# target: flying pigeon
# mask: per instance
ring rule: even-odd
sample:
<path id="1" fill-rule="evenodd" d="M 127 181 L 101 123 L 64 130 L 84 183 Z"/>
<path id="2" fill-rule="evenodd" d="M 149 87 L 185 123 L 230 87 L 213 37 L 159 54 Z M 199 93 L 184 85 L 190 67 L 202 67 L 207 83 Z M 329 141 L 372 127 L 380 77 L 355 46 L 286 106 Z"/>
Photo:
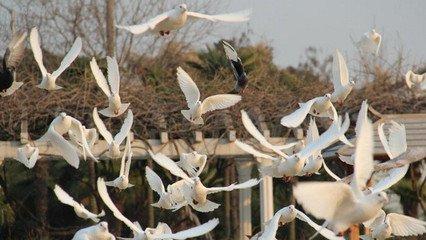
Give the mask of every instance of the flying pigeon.
<path id="1" fill-rule="evenodd" d="M 392 213 L 386 214 L 382 209 L 377 217 L 368 223 L 364 223 L 364 225 L 372 230 L 370 235 L 366 235 L 360 236 L 361 239 L 366 240 L 371 240 L 375 239 L 380 240 L 384 240 L 392 237 L 393 236 L 398 236 L 402 237 L 415 236 L 421 235 L 426 233 L 426 222 L 419 220 L 415 218 L 400 214 Z"/>
<path id="2" fill-rule="evenodd" d="M 248 83 L 248 80 L 243 64 L 236 51 L 228 42 L 224 41 L 222 41 L 223 46 L 225 51 L 225 53 L 229 61 L 231 68 L 233 72 L 234 76 L 236 82 L 234 88 L 231 92 L 228 93 L 233 94 L 242 94 L 246 88 Z"/>
<path id="3" fill-rule="evenodd" d="M 304 103 L 299 103 L 299 109 L 298 109 L 289 115 L 285 116 L 281 119 L 281 124 L 286 127 L 291 128 L 295 128 L 299 126 L 304 120 L 308 114 L 318 117 L 327 117 L 331 119 L 335 119 L 337 115 L 336 109 L 334 107 L 331 101 L 332 94 L 326 94 L 326 95 L 319 97 L 314 98 Z"/>
<path id="4" fill-rule="evenodd" d="M 30 169 L 33 168 L 36 162 L 39 158 L 39 150 L 37 147 L 33 147 L 29 144 L 24 145 L 26 146 L 17 149 L 17 156 L 16 160 L 20 162 Z"/>
<path id="5" fill-rule="evenodd" d="M 78 56 L 82 48 L 82 42 L 81 38 L 77 38 L 69 51 L 65 56 L 60 65 L 58 69 L 52 73 L 47 72 L 43 62 L 43 58 L 42 51 L 40 45 L 39 34 L 37 28 L 32 28 L 30 35 L 30 43 L 33 54 L 42 74 L 42 82 L 36 87 L 50 91 L 62 89 L 62 87 L 57 85 L 56 82 L 57 78 L 67 69 Z"/>
<path id="6" fill-rule="evenodd" d="M 267 141 L 267 140 L 263 134 L 259 131 L 249 117 L 247 113 L 243 110 L 241 110 L 241 114 L 242 122 L 246 130 L 263 146 L 273 151 L 280 156 L 284 157 L 288 157 L 288 155 L 282 152 L 282 150 L 290 148 L 294 146 L 299 142 L 295 142 L 288 144 L 280 146 L 273 145 Z"/>
<path id="7" fill-rule="evenodd" d="M 184 153 L 180 154 L 180 159 L 176 164 L 181 168 L 188 173 L 190 177 L 195 177 L 200 175 L 204 168 L 207 162 L 207 155 L 197 153 L 196 151 L 193 151 L 189 153 Z"/>
<path id="8" fill-rule="evenodd" d="M 373 135 L 373 125 L 367 116 L 368 104 L 364 101 L 358 116 L 356 130 L 357 135 L 355 155 L 354 173 L 350 185 L 343 182 L 305 182 L 297 184 L 294 188 L 294 195 L 298 203 L 301 204 L 305 211 L 317 218 L 326 220 L 322 227 L 329 227 L 336 234 L 344 231 L 354 224 L 362 223 L 375 217 L 385 204 L 389 201 L 385 192 L 366 194 L 362 191 L 366 189 L 366 184 L 374 170 L 373 153 L 374 144 Z"/>
<path id="9" fill-rule="evenodd" d="M 62 112 L 51 123 L 47 131 L 40 139 L 36 140 L 36 143 L 45 142 L 49 142 L 56 151 L 73 167 L 78 168 L 79 166 L 79 162 L 78 149 L 62 136 L 71 131 L 76 132 L 80 132 L 79 136 L 81 136 L 80 142 L 83 144 L 83 157 L 85 160 L 87 155 L 96 162 L 97 159 L 92 153 L 85 137 L 85 134 L 82 134 L 83 130 L 83 126 L 80 121 Z"/>
<path id="10" fill-rule="evenodd" d="M 98 85 L 104 93 L 108 98 L 109 106 L 99 112 L 103 115 L 107 117 L 115 117 L 119 116 L 125 112 L 129 108 L 130 103 L 122 103 L 119 94 L 120 84 L 120 80 L 119 69 L 118 64 L 115 58 L 107 57 L 108 81 L 106 79 L 104 75 L 97 64 L 96 59 L 92 58 L 90 65 L 93 74 Z"/>
<path id="11" fill-rule="evenodd" d="M 27 36 L 26 32 L 20 33 L 13 36 L 7 48 L 2 61 L 2 66 L 0 69 L 0 96 L 4 97 L 12 94 L 24 84 L 16 81 L 16 71 L 25 54 L 25 40 Z"/>
<path id="12" fill-rule="evenodd" d="M 364 34 L 357 44 L 362 53 L 371 54 L 377 56 L 380 48 L 382 37 L 379 33 L 377 33 L 375 29 L 372 29 L 372 30 Z"/>
<path id="13" fill-rule="evenodd" d="M 308 157 L 300 175 L 319 174 L 318 170 L 319 171 L 323 164 L 324 160 L 321 153 L 321 150 L 315 150 L 312 155 Z M 307 132 L 306 139 L 306 144 L 308 145 L 318 140 L 320 136 L 319 133 L 316 123 L 314 118 L 311 118 Z"/>
<path id="14" fill-rule="evenodd" d="M 133 124 L 133 114 L 131 110 L 129 110 L 122 126 L 119 132 L 113 137 L 112 135 L 107 129 L 105 125 L 101 119 L 98 114 L 98 113 L 96 106 L 93 110 L 93 119 L 95 124 L 99 131 L 99 132 L 104 138 L 108 145 L 109 152 L 112 158 L 118 158 L 121 154 L 119 147 L 129 133 Z"/>
<path id="15" fill-rule="evenodd" d="M 101 213 L 97 214 L 92 213 L 85 208 L 82 204 L 77 202 L 67 193 L 59 186 L 55 184 L 54 192 L 58 199 L 58 200 L 64 204 L 71 206 L 74 210 L 77 216 L 84 219 L 90 219 L 95 222 L 99 222 L 101 220 L 98 218 L 105 216 L 105 213 L 102 209 Z"/>
<path id="16" fill-rule="evenodd" d="M 189 205 L 196 210 L 202 212 L 208 212 L 212 211 L 220 205 L 207 199 L 207 195 L 219 192 L 226 191 L 232 191 L 238 189 L 250 188 L 258 184 L 260 181 L 256 179 L 252 179 L 240 184 L 232 184 L 226 187 L 212 187 L 208 188 L 204 186 L 199 177 L 190 178 L 181 168 L 179 168 L 175 162 L 166 156 L 160 153 L 154 154 L 150 150 L 149 153 L 155 162 L 164 168 L 168 170 L 174 175 L 184 179 L 187 184 L 180 189 Z"/>
<path id="17" fill-rule="evenodd" d="M 405 77 L 406 83 L 407 85 L 410 89 L 414 87 L 423 91 L 425 91 L 426 89 L 426 73 L 422 74 L 416 74 L 412 71 L 410 70 L 406 73 Z"/>
<path id="18" fill-rule="evenodd" d="M 181 112 L 186 119 L 192 123 L 201 125 L 205 123 L 202 118 L 202 115 L 210 111 L 218 110 L 227 108 L 233 106 L 241 100 L 241 96 L 233 94 L 222 94 L 211 96 L 205 99 L 201 103 L 200 98 L 200 93 L 198 87 L 188 74 L 180 67 L 177 68 L 177 78 L 181 89 L 185 96 L 189 110 L 182 110 Z"/>
<path id="19" fill-rule="evenodd" d="M 172 233 L 170 227 L 166 224 L 159 224 L 156 229 L 148 228 L 147 227 L 144 231 L 138 222 L 132 222 L 123 215 L 114 204 L 111 199 L 108 193 L 104 180 L 100 177 L 97 182 L 98 191 L 100 196 L 103 201 L 113 213 L 115 217 L 127 225 L 133 232 L 133 238 L 128 238 L 126 239 L 139 240 L 148 240 L 167 239 L 171 240 L 176 239 L 185 239 L 192 238 L 203 235 L 209 232 L 215 228 L 219 223 L 219 219 L 213 219 L 203 224 L 193 228 L 174 233 Z"/>
<path id="20" fill-rule="evenodd" d="M 279 225 L 283 225 L 290 222 L 294 221 L 296 218 L 307 223 L 316 230 L 319 231 L 320 229 L 320 234 L 326 238 L 332 240 L 345 240 L 341 237 L 337 237 L 334 233 L 327 229 L 321 229 L 321 226 L 312 221 L 309 217 L 302 212 L 296 209 L 294 205 L 290 205 L 281 209 L 277 211 L 274 215 L 269 221 L 265 223 L 265 227 L 264 231 L 259 233 L 251 238 L 249 240 L 270 240 L 275 239 L 276 233 L 278 229 Z"/>
<path id="21" fill-rule="evenodd" d="M 161 179 L 152 169 L 147 166 L 145 173 L 148 183 L 152 190 L 156 192 L 159 196 L 159 200 L 151 205 L 158 208 L 169 209 L 176 210 L 174 209 L 179 209 L 184 206 L 188 205 L 185 198 L 180 190 L 182 188 L 186 185 L 185 180 L 180 180 L 172 184 L 168 185 L 166 190 L 163 183 Z"/>
<path id="22" fill-rule="evenodd" d="M 101 222 L 97 224 L 96 225 L 84 228 L 77 231 L 73 237 L 72 240 L 89 240 L 93 239 L 100 240 L 115 240 L 116 238 L 110 233 L 109 232 L 108 227 L 108 223 L 106 222 Z"/>
<path id="23" fill-rule="evenodd" d="M 348 69 L 345 60 L 337 48 L 333 56 L 332 74 L 333 73 L 332 79 L 334 90 L 331 96 L 331 101 L 336 102 L 342 105 L 344 101 L 350 93 L 355 85 L 355 82 L 349 78 Z"/>
<path id="24" fill-rule="evenodd" d="M 129 183 L 129 175 L 131 164 L 132 157 L 133 153 L 131 149 L 130 136 L 127 136 L 126 144 L 124 152 L 121 161 L 121 163 L 119 175 L 115 180 L 106 182 L 105 183 L 107 186 L 116 187 L 120 189 L 121 190 L 123 190 L 127 188 L 133 187 L 134 185 Z M 127 162 L 126 159 L 126 154 L 127 156 Z"/>
<path id="25" fill-rule="evenodd" d="M 216 15 L 210 15 L 188 11 L 186 4 L 181 4 L 168 11 L 163 13 L 147 21 L 146 23 L 138 25 L 126 26 L 116 25 L 117 28 L 126 30 L 134 34 L 141 34 L 147 31 L 153 32 L 157 32 L 162 36 L 170 34 L 170 31 L 177 30 L 183 27 L 186 23 L 188 19 L 205 19 L 214 22 L 220 21 L 225 22 L 241 22 L 248 21 L 251 11 L 247 10 L 233 13 Z"/>

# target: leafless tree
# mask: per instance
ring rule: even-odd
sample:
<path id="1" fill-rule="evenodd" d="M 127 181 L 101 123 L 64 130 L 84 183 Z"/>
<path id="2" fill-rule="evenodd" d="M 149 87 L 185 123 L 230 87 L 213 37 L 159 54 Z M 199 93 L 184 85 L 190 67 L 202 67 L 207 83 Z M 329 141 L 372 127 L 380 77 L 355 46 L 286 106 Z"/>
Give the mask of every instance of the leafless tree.
<path id="1" fill-rule="evenodd" d="M 202 46 L 208 36 L 214 33 L 214 25 L 207 21 L 190 21 L 183 29 L 179 30 L 179 34 L 173 34 L 166 38 L 153 34 L 147 34 L 135 36 L 123 30 L 117 31 L 112 23 L 127 25 L 142 23 L 152 17 L 173 7 L 174 3 L 164 0 L 146 0 L 142 1 L 126 0 L 117 1 L 109 0 L 76 0 L 72 1 L 64 0 L 51 1 L 41 0 L 7 0 L 0 5 L 0 11 L 16 12 L 17 27 L 29 29 L 35 26 L 39 28 L 44 46 L 49 46 L 49 51 L 57 53 L 63 53 L 69 48 L 77 36 L 81 37 L 83 41 L 83 52 L 89 56 L 95 56 L 116 55 L 122 64 L 130 57 L 137 55 L 151 55 L 160 53 L 172 43 L 181 43 L 182 51 L 194 46 Z M 187 1 L 192 11 L 211 12 L 224 11 L 226 7 L 222 7 L 215 1 L 210 0 L 198 1 Z M 0 22 L 1 26 L 8 26 L 11 18 L 2 18 Z"/>

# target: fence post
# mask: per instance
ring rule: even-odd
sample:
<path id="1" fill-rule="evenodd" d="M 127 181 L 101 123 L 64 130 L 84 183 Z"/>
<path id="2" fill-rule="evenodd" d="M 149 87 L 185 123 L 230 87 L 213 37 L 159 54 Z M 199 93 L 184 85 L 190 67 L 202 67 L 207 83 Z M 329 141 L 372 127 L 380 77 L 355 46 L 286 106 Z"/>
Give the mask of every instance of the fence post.
<path id="1" fill-rule="evenodd" d="M 251 188 L 245 189 L 239 189 L 239 214 L 240 222 L 239 231 L 239 235 L 238 239 L 246 239 L 246 236 L 251 236 L 252 232 L 251 213 Z M 236 159 L 236 163 L 239 183 L 247 181 L 251 179 L 251 175 L 252 169 L 253 164 L 251 160 L 246 158 L 242 158 L 240 159 Z"/>
<path id="2" fill-rule="evenodd" d="M 259 185 L 260 185 L 259 191 L 260 197 L 260 221 L 261 229 L 264 230 L 264 226 L 266 222 L 270 220 L 274 214 L 274 206 L 273 199 L 274 201 L 273 190 L 273 181 L 272 177 L 268 176 L 263 176 L 263 178 Z M 260 109 L 255 109 L 255 112 L 257 112 L 256 117 L 260 130 L 262 134 L 266 139 L 270 138 L 270 131 L 268 128 L 264 115 L 260 113 Z M 257 162 L 264 162 L 268 160 L 264 159 L 261 159 L 263 160 Z"/>
<path id="3" fill-rule="evenodd" d="M 223 191 L 224 197 L 224 205 L 225 217 L 224 221 L 225 229 L 225 235 L 226 239 L 230 239 L 231 237 L 231 231 L 232 227 L 231 220 L 231 192 L 225 191 L 224 193 Z M 223 116 L 224 124 L 227 129 L 229 142 L 235 142 L 236 138 L 236 131 L 235 131 L 232 119 L 230 115 L 230 111 L 227 109 L 223 111 L 224 118 Z M 224 185 L 227 186 L 231 184 L 232 183 L 231 178 L 231 173 L 233 165 L 227 164 L 225 168 L 224 179 Z M 234 159 L 230 159 L 228 160 L 234 161 Z"/>
<path id="4" fill-rule="evenodd" d="M 29 141 L 28 124 L 27 120 L 23 120 L 21 123 L 20 128 L 20 140 L 21 144 L 27 144 Z"/>
<path id="5" fill-rule="evenodd" d="M 45 158 L 38 161 L 34 168 L 35 176 L 34 182 L 35 194 L 36 213 L 36 217 L 39 219 L 40 225 L 38 229 L 40 234 L 38 239 L 49 239 L 49 232 L 47 228 L 48 224 L 47 214 L 48 210 L 48 193 L 47 182 L 49 161 Z"/>

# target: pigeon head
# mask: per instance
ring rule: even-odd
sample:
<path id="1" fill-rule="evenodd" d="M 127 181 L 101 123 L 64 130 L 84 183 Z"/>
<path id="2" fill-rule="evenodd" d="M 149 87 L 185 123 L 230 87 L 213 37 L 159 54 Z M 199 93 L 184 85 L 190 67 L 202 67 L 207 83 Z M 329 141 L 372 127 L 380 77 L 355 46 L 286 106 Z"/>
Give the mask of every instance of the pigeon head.
<path id="1" fill-rule="evenodd" d="M 327 93 L 329 94 L 325 94 L 324 97 L 328 99 L 331 99 L 331 94 Z"/>
<path id="2" fill-rule="evenodd" d="M 64 118 L 68 115 L 66 113 L 62 112 L 58 115 L 62 118 Z"/>
<path id="3" fill-rule="evenodd" d="M 389 222 L 387 221 L 385 221 L 384 224 L 385 228 L 390 228 L 391 227 Z"/>
<path id="4" fill-rule="evenodd" d="M 187 10 L 187 5 L 185 4 L 180 4 L 180 6 L 179 4 L 177 8 L 182 12 L 186 12 Z"/>
<path id="5" fill-rule="evenodd" d="M 114 93 L 111 97 L 112 97 L 112 101 L 110 101 L 110 106 L 115 115 L 119 114 L 119 113 L 121 106 L 121 99 L 118 93 Z"/>
<path id="6" fill-rule="evenodd" d="M 101 222 L 97 225 L 99 226 L 101 230 L 106 231 L 108 231 L 108 223 L 104 221 L 102 222 Z"/>
<path id="7" fill-rule="evenodd" d="M 375 193 L 375 194 L 374 198 L 381 204 L 385 205 L 385 204 L 389 203 L 389 199 L 386 193 L 384 192 L 378 192 L 380 193 Z"/>

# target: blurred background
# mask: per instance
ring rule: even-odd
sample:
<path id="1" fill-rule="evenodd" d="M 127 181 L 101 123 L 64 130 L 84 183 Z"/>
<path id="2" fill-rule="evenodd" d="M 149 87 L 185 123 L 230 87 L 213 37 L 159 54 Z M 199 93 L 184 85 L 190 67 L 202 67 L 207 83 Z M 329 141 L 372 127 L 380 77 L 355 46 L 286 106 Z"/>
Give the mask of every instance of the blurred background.
<path id="1" fill-rule="evenodd" d="M 149 34 L 136 36 L 114 28 L 114 24 L 127 25 L 141 23 L 183 2 L 159 0 L 55 0 L 1 0 L 0 5 L 0 46 L 4 50 L 13 32 L 26 31 L 35 26 L 39 29 L 46 68 L 51 69 L 57 67 L 77 36 L 83 38 L 83 52 L 58 81 L 66 89 L 50 93 L 35 88 L 41 77 L 28 45 L 27 54 L 18 71 L 18 80 L 26 83 L 13 95 L 0 101 L 0 141 L 19 141 L 21 120 L 28 121 L 30 137 L 35 140 L 44 133 L 52 119 L 60 112 L 64 111 L 83 122 L 86 127 L 94 127 L 90 114 L 94 106 L 104 106 L 106 98 L 97 86 L 89 67 L 90 58 L 96 57 L 101 68 L 106 69 L 105 56 L 116 56 L 120 64 L 121 96 L 124 102 L 130 102 L 135 116 L 134 129 L 135 137 L 140 139 L 157 138 L 161 127 L 158 119 L 165 119 L 170 138 L 182 138 L 193 142 L 193 131 L 199 129 L 184 121 L 180 113 L 185 101 L 176 81 L 175 68 L 181 66 L 192 76 L 204 96 L 230 91 L 235 83 L 220 41 L 227 40 L 236 48 L 245 65 L 250 82 L 243 101 L 231 110 L 210 113 L 202 130 L 207 137 L 222 137 L 229 126 L 222 120 L 224 114 L 231 119 L 240 139 L 248 135 L 240 123 L 239 109 L 246 109 L 252 114 L 263 114 L 274 137 L 289 134 L 279 123 L 279 119 L 296 108 L 297 103 L 332 91 L 331 76 L 331 54 L 338 47 L 348 63 L 350 76 L 357 84 L 357 89 L 353 91 L 339 111 L 350 113 L 353 123 L 362 100 L 368 99 L 370 104 L 381 113 L 426 113 L 426 97 L 408 90 L 404 81 L 405 72 L 410 69 L 420 74 L 426 72 L 426 28 L 425 1 L 371 0 L 352 1 L 330 0 L 294 1 L 217 0 L 185 1 L 191 11 L 214 14 L 252 8 L 253 12 L 250 22 L 234 24 L 194 21 L 166 37 Z M 58 184 L 94 212 L 104 207 L 95 190 L 95 181 L 99 175 L 111 180 L 119 170 L 119 162 L 103 161 L 96 165 L 90 161 L 82 163 L 78 171 L 64 163 L 45 156 L 45 161 L 38 162 L 32 171 L 13 161 L 2 163 L 0 177 L 0 239 L 69 239 L 80 228 L 92 224 L 76 217 L 72 209 L 59 203 L 52 191 L 54 184 Z M 138 220 L 145 228 L 159 221 L 168 223 L 176 231 L 194 225 L 189 213 L 183 210 L 171 215 L 168 211 L 149 208 L 153 196 L 144 177 L 145 161 L 133 161 L 130 180 L 137 186 L 123 192 L 113 192 L 113 200 L 129 219 Z M 398 199 L 394 208 L 409 215 L 424 218 L 424 166 L 420 163 L 412 165 L 405 179 L 392 188 Z M 224 219 L 209 239 L 232 239 L 238 228 L 238 192 L 216 194 L 212 199 L 221 202 L 226 198 L 226 205 L 211 214 L 196 214 L 202 223 L 214 216 Z M 230 159 L 221 159 L 213 155 L 203 176 L 205 185 L 217 186 L 236 181 L 235 163 Z M 383 36 L 379 57 L 373 59 L 360 54 L 354 43 L 373 27 Z M 277 178 L 274 182 L 275 210 L 294 201 L 291 196 L 292 185 Z M 311 229 L 298 222 L 279 229 L 278 239 L 306 239 L 313 233 Z M 107 212 L 107 220 L 113 233 L 122 236 L 129 236 L 129 229 Z M 258 188 L 253 188 L 253 233 L 259 230 Z M 330 165 L 343 176 L 348 168 L 341 163 L 335 160 Z M 119 129 L 122 119 L 111 119 L 106 122 L 108 129 Z M 175 179 L 157 167 L 167 183 Z M 319 121 L 320 131 L 330 124 L 326 121 Z"/>

